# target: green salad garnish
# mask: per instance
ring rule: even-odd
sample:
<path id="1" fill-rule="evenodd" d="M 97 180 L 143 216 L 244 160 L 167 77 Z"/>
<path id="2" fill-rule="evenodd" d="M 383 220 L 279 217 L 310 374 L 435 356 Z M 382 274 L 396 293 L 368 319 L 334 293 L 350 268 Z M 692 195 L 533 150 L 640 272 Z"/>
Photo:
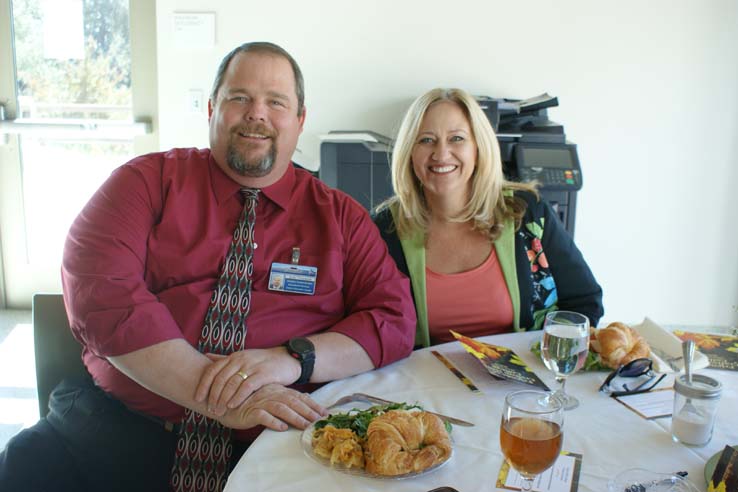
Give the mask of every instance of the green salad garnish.
<path id="1" fill-rule="evenodd" d="M 327 418 L 321 420 L 315 423 L 315 429 L 318 430 L 328 425 L 331 425 L 337 428 L 347 428 L 355 432 L 359 438 L 365 439 L 367 430 L 369 425 L 374 418 L 391 410 L 410 410 L 414 409 L 423 410 L 418 404 L 412 405 L 405 403 L 395 403 L 386 405 L 377 405 L 364 409 L 353 409 L 345 413 L 330 414 Z"/>

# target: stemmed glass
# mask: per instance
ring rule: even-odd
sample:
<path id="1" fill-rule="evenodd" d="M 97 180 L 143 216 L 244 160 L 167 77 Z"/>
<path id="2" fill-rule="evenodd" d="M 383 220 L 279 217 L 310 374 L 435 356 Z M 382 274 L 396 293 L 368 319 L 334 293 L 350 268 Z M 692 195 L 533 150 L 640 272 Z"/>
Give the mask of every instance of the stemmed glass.
<path id="1" fill-rule="evenodd" d="M 505 398 L 500 429 L 500 441 L 502 452 L 510 466 L 516 470 L 523 478 L 522 491 L 531 491 L 536 476 L 552 466 L 561 452 L 563 440 L 563 408 L 560 401 L 551 397 L 550 393 L 534 390 L 523 390 L 507 394 Z"/>
<path id="2" fill-rule="evenodd" d="M 553 397 L 561 402 L 564 409 L 569 410 L 576 408 L 580 402 L 574 397 L 567 394 L 565 390 L 566 378 L 581 368 L 586 360 L 589 348 L 589 318 L 579 313 L 564 311 L 552 311 L 546 315 L 543 331 L 543 338 L 541 348 L 542 359 L 547 368 L 555 373 L 557 382 L 560 383 L 560 388 L 554 393 Z"/>

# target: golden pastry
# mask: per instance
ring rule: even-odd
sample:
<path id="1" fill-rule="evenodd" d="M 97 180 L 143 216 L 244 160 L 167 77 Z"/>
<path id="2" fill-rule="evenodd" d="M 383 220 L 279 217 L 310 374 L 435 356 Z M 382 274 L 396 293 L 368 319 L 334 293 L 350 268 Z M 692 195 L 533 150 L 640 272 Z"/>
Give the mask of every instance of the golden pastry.
<path id="1" fill-rule="evenodd" d="M 373 474 L 392 476 L 419 472 L 443 462 L 449 458 L 452 448 L 449 436 L 443 423 L 438 417 L 426 412 L 411 412 L 403 410 L 393 410 L 375 418 L 368 427 L 365 448 L 366 471 Z"/>
<path id="2" fill-rule="evenodd" d="M 592 348 L 595 352 L 599 353 L 601 362 L 606 366 L 614 369 L 635 359 L 649 357 L 650 350 L 647 342 L 638 332 L 620 322 L 613 322 L 606 327 L 594 331 L 594 340 L 591 341 Z"/>

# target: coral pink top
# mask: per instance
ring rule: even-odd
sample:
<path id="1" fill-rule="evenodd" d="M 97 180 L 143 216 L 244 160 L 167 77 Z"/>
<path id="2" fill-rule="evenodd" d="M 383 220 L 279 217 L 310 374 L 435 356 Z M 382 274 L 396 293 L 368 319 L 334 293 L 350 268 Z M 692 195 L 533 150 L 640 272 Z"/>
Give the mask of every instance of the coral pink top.
<path id="1" fill-rule="evenodd" d="M 510 332 L 513 324 L 513 306 L 494 247 L 489 256 L 481 265 L 471 270 L 455 274 L 440 274 L 426 268 L 426 288 L 429 329 L 432 345 L 455 340 L 449 329 L 470 337 L 475 337 Z"/>

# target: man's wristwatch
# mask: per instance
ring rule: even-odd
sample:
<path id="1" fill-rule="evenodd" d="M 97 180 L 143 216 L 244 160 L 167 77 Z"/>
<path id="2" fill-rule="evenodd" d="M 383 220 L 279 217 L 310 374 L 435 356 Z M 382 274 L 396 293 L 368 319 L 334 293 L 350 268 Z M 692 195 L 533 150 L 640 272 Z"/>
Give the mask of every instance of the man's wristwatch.
<path id="1" fill-rule="evenodd" d="M 285 345 L 288 352 L 291 356 L 299 361 L 301 366 L 301 375 L 295 384 L 304 384 L 308 382 L 313 372 L 315 360 L 315 349 L 314 345 L 309 339 L 302 337 L 297 337 L 289 340 Z"/>

